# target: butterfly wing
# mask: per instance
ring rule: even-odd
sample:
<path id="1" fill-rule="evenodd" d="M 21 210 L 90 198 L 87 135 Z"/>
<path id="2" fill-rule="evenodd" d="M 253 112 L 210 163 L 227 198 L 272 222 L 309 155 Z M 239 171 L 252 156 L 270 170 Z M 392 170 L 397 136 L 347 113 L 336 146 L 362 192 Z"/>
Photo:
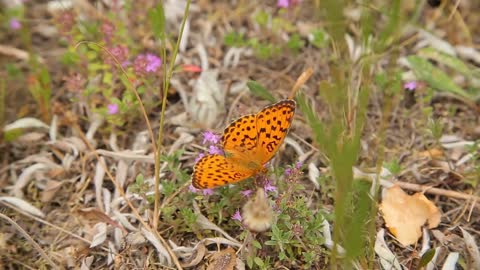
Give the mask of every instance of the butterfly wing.
<path id="1" fill-rule="evenodd" d="M 257 140 L 257 144 L 255 148 L 257 152 L 257 156 L 261 156 L 261 164 L 264 164 L 272 158 L 278 150 L 287 134 L 294 116 L 296 104 L 294 100 L 286 99 L 278 102 L 265 108 L 256 115 Z"/>
<path id="2" fill-rule="evenodd" d="M 254 151 L 257 145 L 256 115 L 251 114 L 249 115 L 245 115 L 234 121 L 228 126 L 225 129 L 222 138 L 223 145 L 223 149 L 227 157 L 240 158 L 241 153 L 247 153 Z"/>
<path id="3" fill-rule="evenodd" d="M 238 182 L 247 178 L 253 175 L 255 171 L 234 162 L 232 160 L 221 155 L 207 155 L 202 158 L 196 163 L 192 177 L 192 185 L 196 188 L 201 189 L 218 187 L 224 185 Z"/>

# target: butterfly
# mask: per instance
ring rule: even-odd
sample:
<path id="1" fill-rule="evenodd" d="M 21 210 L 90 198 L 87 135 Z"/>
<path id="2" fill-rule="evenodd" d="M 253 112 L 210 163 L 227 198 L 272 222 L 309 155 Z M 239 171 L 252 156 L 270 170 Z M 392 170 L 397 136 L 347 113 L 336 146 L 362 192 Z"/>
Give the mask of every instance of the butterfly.
<path id="1" fill-rule="evenodd" d="M 281 145 L 287 134 L 294 116 L 296 105 L 295 101 L 291 99 L 285 99 L 262 109 L 259 113 L 246 115 L 239 118 L 226 127 L 223 133 L 221 142 L 223 146 L 224 155 L 217 154 L 204 156 L 195 164 L 192 176 L 192 185 L 196 188 L 201 189 L 212 188 L 238 182 L 264 171 L 264 165 L 271 160 Z"/>

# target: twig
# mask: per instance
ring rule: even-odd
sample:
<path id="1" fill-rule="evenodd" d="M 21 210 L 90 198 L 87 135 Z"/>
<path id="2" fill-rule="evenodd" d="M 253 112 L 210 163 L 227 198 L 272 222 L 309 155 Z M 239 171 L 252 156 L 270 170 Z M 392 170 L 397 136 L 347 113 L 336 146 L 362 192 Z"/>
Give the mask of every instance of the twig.
<path id="1" fill-rule="evenodd" d="M 55 269 L 60 269 L 48 256 L 45 252 L 35 241 L 26 231 L 13 220 L 9 218 L 9 217 L 5 215 L 0 213 L 0 218 L 5 220 L 15 227 L 17 231 L 21 233 L 26 240 L 32 244 L 32 245 L 47 262 Z"/>
<path id="2" fill-rule="evenodd" d="M 6 55 L 8 56 L 12 56 L 16 58 L 24 61 L 28 61 L 30 59 L 30 55 L 28 52 L 14 47 L 3 45 L 0 44 L 0 54 Z M 38 56 L 38 61 L 43 64 L 45 63 L 45 60 L 42 58 Z"/>
<path id="3" fill-rule="evenodd" d="M 108 177 L 114 185 L 118 191 L 120 195 L 125 201 L 139 222 L 143 225 L 145 229 L 153 233 L 157 238 L 164 246 L 167 251 L 173 260 L 178 270 L 179 269 L 183 269 L 180 264 L 175 254 L 163 237 L 155 230 L 144 221 L 138 211 L 127 197 L 122 187 L 120 187 L 104 162 L 100 158 L 99 154 L 97 152 L 90 143 L 81 129 L 76 123 L 73 127 L 78 133 L 83 142 L 87 145 L 88 149 L 93 152 L 97 160 L 104 169 Z"/>
<path id="4" fill-rule="evenodd" d="M 154 217 L 157 217 L 159 212 L 160 198 L 160 193 L 159 189 L 160 183 L 160 159 L 162 147 L 163 139 L 165 115 L 166 108 L 167 102 L 168 91 L 171 79 L 175 65 L 176 56 L 177 56 L 180 44 L 189 12 L 191 0 L 187 0 L 182 21 L 180 28 L 179 36 L 176 44 L 174 47 L 168 71 L 168 74 L 166 71 L 166 66 L 164 66 L 164 75 L 162 104 L 160 118 L 160 124 L 156 143 L 157 147 L 155 150 L 155 166 L 154 170 L 155 174 L 154 177 L 155 181 L 154 186 L 155 191 L 154 210 Z M 164 59 L 166 56 L 166 49 L 165 32 L 163 38 L 163 53 Z M 157 230 L 159 220 L 154 218 L 153 223 L 153 230 Z M 154 141 L 151 142 L 155 145 Z"/>
<path id="5" fill-rule="evenodd" d="M 454 198 L 472 201 L 479 203 L 480 201 L 480 197 L 472 194 L 467 194 L 459 192 L 428 186 L 410 183 L 404 182 L 399 181 L 393 182 L 386 180 L 380 179 L 380 185 L 384 187 L 392 187 L 393 185 L 397 185 L 404 189 L 436 195 L 439 195 Z M 354 169 L 355 178 L 365 179 L 372 182 L 375 178 L 375 174 L 364 173 L 357 169 Z"/>
<path id="6" fill-rule="evenodd" d="M 33 215 L 18 208 L 10 204 L 4 202 L 0 202 L 1 203 L 7 207 L 8 207 L 27 217 L 32 219 L 45 225 L 49 226 L 66 234 L 86 243 L 90 246 L 92 242 L 87 239 L 86 239 L 63 228 L 49 222 Z M 105 249 L 106 252 L 109 249 Z"/>
<path id="7" fill-rule="evenodd" d="M 395 184 L 396 184 L 405 189 L 436 195 L 439 195 L 454 198 L 466 200 L 470 200 L 480 202 L 480 197 L 475 195 L 469 194 L 438 188 L 422 185 L 404 182 L 400 182 L 400 181 L 393 183 L 386 180 L 380 180 L 381 185 L 386 187 L 390 187 Z"/>
<path id="8" fill-rule="evenodd" d="M 292 99 L 295 97 L 296 93 L 301 86 L 305 84 L 308 79 L 312 76 L 313 72 L 313 68 L 309 67 L 299 76 L 294 85 L 292 88 L 292 89 L 288 98 L 291 99 Z"/>

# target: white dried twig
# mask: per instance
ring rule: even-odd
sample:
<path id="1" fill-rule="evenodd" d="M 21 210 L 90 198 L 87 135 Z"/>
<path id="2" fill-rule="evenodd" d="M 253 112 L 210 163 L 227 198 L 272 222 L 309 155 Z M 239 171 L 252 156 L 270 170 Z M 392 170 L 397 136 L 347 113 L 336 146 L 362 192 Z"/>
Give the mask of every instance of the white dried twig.
<path id="1" fill-rule="evenodd" d="M 418 31 L 419 36 L 419 40 L 416 45 L 415 48 L 417 50 L 423 47 L 429 46 L 437 50 L 453 56 L 456 56 L 456 51 L 455 49 L 451 44 L 444 40 L 432 34 L 431 33 L 419 28 Z"/>
<path id="2" fill-rule="evenodd" d="M 104 121 L 104 117 L 102 115 L 95 113 L 94 113 L 91 118 L 90 121 L 90 125 L 85 135 L 85 136 L 88 140 L 93 142 L 93 139 L 95 134 L 98 129 L 98 128 L 102 126 Z"/>
<path id="3" fill-rule="evenodd" d="M 115 180 L 120 188 L 124 188 L 128 173 L 128 163 L 123 160 L 119 160 L 117 163 L 116 173 L 115 178 Z M 120 197 L 120 192 L 116 189 L 115 188 L 114 198 Z"/>
<path id="4" fill-rule="evenodd" d="M 58 126 L 57 124 L 58 120 L 58 116 L 57 115 L 53 115 L 52 120 L 50 125 L 49 134 L 50 140 L 51 142 L 55 142 L 57 137 L 58 130 Z"/>
<path id="5" fill-rule="evenodd" d="M 35 118 L 29 117 L 18 119 L 12 123 L 9 124 L 4 126 L 3 131 L 6 132 L 16 129 L 37 128 L 43 128 L 48 130 L 49 126 L 43 122 Z"/>
<path id="6" fill-rule="evenodd" d="M 208 55 L 204 45 L 202 43 L 198 43 L 195 49 L 196 49 L 200 59 L 201 68 L 203 72 L 207 71 L 209 68 L 209 66 Z"/>
<path id="7" fill-rule="evenodd" d="M 456 269 L 456 265 L 458 261 L 459 257 L 459 253 L 457 252 L 451 252 L 447 257 L 442 268 L 442 270 L 454 270 Z"/>
<path id="8" fill-rule="evenodd" d="M 42 257 L 45 260 L 50 264 L 53 269 L 60 269 L 48 256 L 45 252 L 35 241 L 25 230 L 14 221 L 10 218 L 0 213 L 0 218 L 10 223 L 37 251 Z"/>
<path id="9" fill-rule="evenodd" d="M 468 253 L 470 256 L 469 261 L 471 262 L 470 266 L 474 267 L 471 269 L 480 269 L 480 253 L 479 249 L 478 244 L 473 236 L 461 227 L 460 228 L 462 232 L 465 243 L 466 249 Z"/>
<path id="10" fill-rule="evenodd" d="M 155 160 L 153 154 L 145 155 L 140 155 L 136 153 L 139 152 L 143 152 L 143 150 L 139 151 L 123 150 L 125 151 L 119 152 L 114 152 L 102 149 L 97 149 L 96 151 L 99 155 L 115 159 L 116 160 L 123 160 L 128 163 L 132 162 L 133 161 L 141 163 L 145 163 L 154 164 Z"/>
<path id="11" fill-rule="evenodd" d="M 99 208 L 103 212 L 105 212 L 105 208 L 102 202 L 102 188 L 105 175 L 104 165 L 103 167 L 102 164 L 105 164 L 105 160 L 102 156 L 100 158 L 96 165 L 94 179 L 96 201 Z"/>
<path id="12" fill-rule="evenodd" d="M 470 47 L 459 45 L 455 47 L 456 51 L 459 55 L 461 57 L 468 60 L 472 60 L 474 62 L 478 65 L 480 64 L 480 52 L 473 47 Z"/>
<path id="13" fill-rule="evenodd" d="M 172 260 L 167 250 L 158 240 L 153 233 L 142 227 L 141 231 L 145 237 L 149 242 L 153 244 L 157 251 L 160 263 L 163 264 L 172 265 Z"/>
<path id="14" fill-rule="evenodd" d="M 379 229 L 381 230 L 377 232 L 376 239 L 374 249 L 377 255 L 379 256 L 381 265 L 382 265 L 382 269 L 387 269 L 402 270 L 402 268 L 398 260 L 395 256 L 393 252 L 389 249 L 384 239 L 385 231 L 384 229 Z"/>
<path id="15" fill-rule="evenodd" d="M 431 246 L 430 245 L 430 236 L 428 232 L 427 228 L 423 227 L 422 230 L 423 235 L 422 236 L 422 247 L 420 252 L 419 253 L 420 256 L 424 256 L 422 255 L 429 250 L 430 250 Z"/>
<path id="16" fill-rule="evenodd" d="M 10 193 L 19 198 L 23 197 L 23 193 L 22 189 L 29 183 L 35 173 L 42 172 L 44 172 L 52 168 L 52 166 L 48 164 L 42 163 L 38 163 L 33 165 L 32 165 L 23 170 L 22 172 L 15 183 L 12 187 L 8 187 L 11 189 Z M 59 167 L 61 166 L 55 165 Z"/>
<path id="17" fill-rule="evenodd" d="M 333 250 L 334 247 L 334 243 L 331 236 L 331 229 L 330 225 L 326 219 L 324 219 L 322 223 L 322 233 L 325 240 L 325 241 L 324 245 L 331 250 Z M 337 244 L 336 245 L 337 249 L 337 253 L 341 256 L 344 256 L 345 254 L 346 253 L 344 248 Z"/>
<path id="18" fill-rule="evenodd" d="M 236 239 L 232 237 L 226 232 L 215 224 L 213 223 L 209 220 L 201 213 L 197 203 L 194 200 L 193 203 L 194 211 L 197 217 L 197 223 L 200 227 L 202 229 L 209 230 L 213 230 L 218 232 L 221 234 L 230 241 L 238 244 L 241 245 Z"/>
<path id="19" fill-rule="evenodd" d="M 192 118 L 192 122 L 209 129 L 219 122 L 218 120 L 220 116 L 224 111 L 225 95 L 224 91 L 222 90 L 218 81 L 218 70 L 208 70 L 202 72 L 200 76 L 194 85 L 193 97 L 190 100 L 187 110 Z"/>
<path id="20" fill-rule="evenodd" d="M 0 202 L 2 202 L 10 204 L 21 210 L 22 210 L 32 215 L 43 218 L 45 217 L 45 215 L 41 210 L 24 200 L 19 198 L 6 196 L 1 196 L 0 198 Z"/>
<path id="21" fill-rule="evenodd" d="M 436 248 L 435 249 L 435 253 L 433 257 L 430 262 L 426 265 L 425 270 L 434 270 L 438 268 L 436 263 L 439 255 L 442 248 L 443 247 L 438 247 Z"/>
<path id="22" fill-rule="evenodd" d="M 101 245 L 106 239 L 107 235 L 107 224 L 102 222 L 95 224 L 94 228 L 95 234 L 93 237 L 90 247 L 91 248 Z"/>
<path id="23" fill-rule="evenodd" d="M 312 162 L 308 164 L 308 176 L 309 180 L 313 183 L 316 189 L 318 189 L 320 188 L 320 184 L 318 183 L 318 179 L 320 176 L 320 172 L 316 165 Z"/>
<path id="24" fill-rule="evenodd" d="M 289 136 L 287 136 L 284 141 L 285 143 L 286 144 L 291 146 L 295 151 L 298 156 L 301 156 L 305 154 L 305 153 L 299 143 L 295 140 Z"/>

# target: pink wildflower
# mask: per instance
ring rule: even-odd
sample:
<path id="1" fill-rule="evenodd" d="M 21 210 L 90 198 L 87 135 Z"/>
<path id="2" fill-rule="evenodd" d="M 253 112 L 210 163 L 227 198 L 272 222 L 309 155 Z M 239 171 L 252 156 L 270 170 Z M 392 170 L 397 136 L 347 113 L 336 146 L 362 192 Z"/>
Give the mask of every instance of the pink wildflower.
<path id="1" fill-rule="evenodd" d="M 234 214 L 234 216 L 233 214 L 231 218 L 233 219 L 231 220 L 235 220 L 241 222 L 242 222 L 243 219 L 239 210 L 238 208 Z"/>
<path id="2" fill-rule="evenodd" d="M 108 114 L 113 115 L 118 113 L 119 109 L 119 108 L 118 104 L 112 104 L 114 103 L 107 105 Z"/>
<path id="3" fill-rule="evenodd" d="M 202 192 L 204 196 L 206 196 L 213 195 L 214 193 L 212 189 L 203 189 Z"/>
<path id="4" fill-rule="evenodd" d="M 21 28 L 22 26 L 19 20 L 15 18 L 12 18 L 9 23 L 10 28 L 13 30 L 17 30 Z"/>
<path id="5" fill-rule="evenodd" d="M 418 86 L 418 83 L 415 81 L 411 81 L 404 83 L 404 86 L 403 84 L 404 89 L 412 91 L 416 90 Z"/>

